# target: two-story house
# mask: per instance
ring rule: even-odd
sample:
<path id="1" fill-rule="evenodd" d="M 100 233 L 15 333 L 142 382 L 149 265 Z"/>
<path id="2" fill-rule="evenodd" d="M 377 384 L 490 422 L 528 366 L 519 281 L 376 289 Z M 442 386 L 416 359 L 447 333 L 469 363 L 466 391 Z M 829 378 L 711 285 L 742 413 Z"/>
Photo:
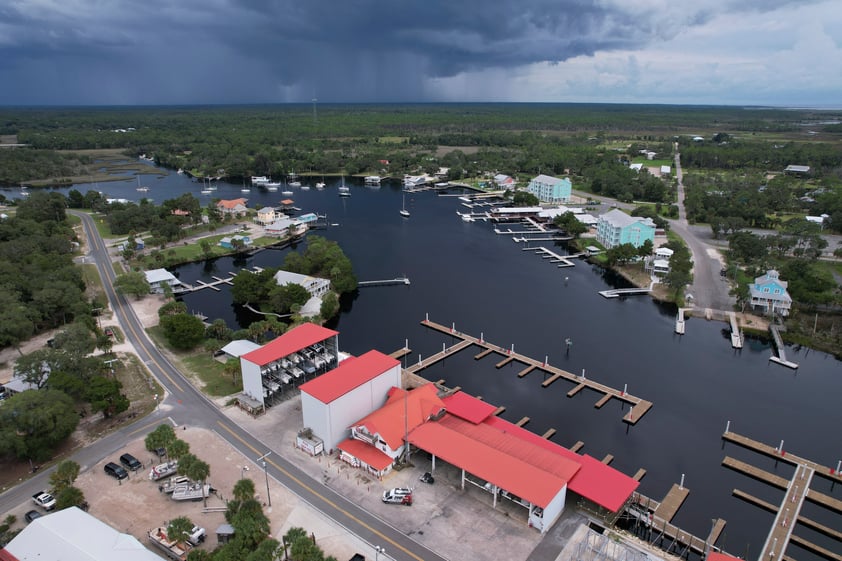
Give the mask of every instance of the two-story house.
<path id="1" fill-rule="evenodd" d="M 216 206 L 218 211 L 224 216 L 233 216 L 237 217 L 244 216 L 247 212 L 247 206 L 246 208 L 247 199 L 243 198 L 236 198 L 238 199 L 226 200 L 220 200 Z"/>
<path id="2" fill-rule="evenodd" d="M 756 278 L 753 284 L 749 286 L 752 308 L 761 308 L 767 313 L 771 315 L 776 313 L 782 316 L 788 316 L 793 301 L 787 291 L 788 282 L 780 280 L 779 273 L 775 270 L 769 270 L 766 274 Z"/>

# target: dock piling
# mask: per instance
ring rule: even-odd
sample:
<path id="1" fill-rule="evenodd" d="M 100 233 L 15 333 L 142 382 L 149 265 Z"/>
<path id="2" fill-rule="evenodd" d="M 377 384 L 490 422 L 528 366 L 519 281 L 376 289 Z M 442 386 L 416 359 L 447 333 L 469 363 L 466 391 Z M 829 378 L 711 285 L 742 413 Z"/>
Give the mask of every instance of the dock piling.
<path id="1" fill-rule="evenodd" d="M 679 487 L 681 489 L 685 488 L 684 487 L 685 475 L 683 472 L 681 475 L 681 479 Z"/>

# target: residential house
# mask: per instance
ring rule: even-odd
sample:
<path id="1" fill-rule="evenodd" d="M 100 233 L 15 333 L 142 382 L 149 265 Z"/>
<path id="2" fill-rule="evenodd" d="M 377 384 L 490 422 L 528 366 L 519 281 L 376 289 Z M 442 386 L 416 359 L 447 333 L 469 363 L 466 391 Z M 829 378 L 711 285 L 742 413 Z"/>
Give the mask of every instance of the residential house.
<path id="1" fill-rule="evenodd" d="M 274 222 L 278 219 L 283 217 L 285 215 L 277 213 L 275 209 L 271 207 L 263 207 L 257 211 L 257 215 L 254 222 L 265 226 Z"/>
<path id="2" fill-rule="evenodd" d="M 654 243 L 655 225 L 651 218 L 632 217 L 616 208 L 606 213 L 599 216 L 597 226 L 597 240 L 604 246 L 609 249 L 624 244 L 629 243 L 636 247 L 640 247 L 647 239 Z"/>
<path id="3" fill-rule="evenodd" d="M 671 166 L 667 165 L 664 165 L 660 166 L 660 175 L 663 176 L 670 176 L 671 174 Z"/>
<path id="4" fill-rule="evenodd" d="M 810 173 L 810 166 L 804 165 L 791 165 L 786 166 L 784 170 L 785 173 L 789 173 L 798 174 L 802 175 Z"/>
<path id="5" fill-rule="evenodd" d="M 779 273 L 775 270 L 768 270 L 766 274 L 756 278 L 753 284 L 749 285 L 752 308 L 761 308 L 767 313 L 771 315 L 776 313 L 782 316 L 788 316 L 793 301 L 787 291 L 788 282 L 780 280 Z"/>
<path id="6" fill-rule="evenodd" d="M 171 210 L 171 215 L 181 217 L 189 217 L 190 215 L 190 211 L 182 209 L 175 209 Z"/>
<path id="7" fill-rule="evenodd" d="M 321 312 L 322 298 L 330 289 L 330 280 L 280 270 L 275 275 L 276 282 L 281 286 L 292 283 L 300 285 L 306 289 L 311 297 L 301 308 L 298 313 L 303 317 L 312 317 L 317 315 Z"/>
<path id="8" fill-rule="evenodd" d="M 667 275 L 670 271 L 670 259 L 675 251 L 665 247 L 660 247 L 655 251 L 655 255 L 648 257 L 645 261 L 645 270 L 659 276 Z"/>
<path id="9" fill-rule="evenodd" d="M 527 191 L 535 195 L 542 202 L 558 203 L 570 201 L 572 190 L 571 181 L 567 178 L 562 179 L 541 174 L 530 180 Z"/>
<path id="10" fill-rule="evenodd" d="M 232 216 L 236 217 L 245 216 L 247 212 L 247 206 L 246 208 L 247 199 L 243 198 L 236 198 L 238 199 L 226 200 L 221 200 L 217 202 L 217 210 L 224 216 Z"/>
<path id="11" fill-rule="evenodd" d="M 150 286 L 150 293 L 161 294 L 165 292 L 165 285 L 174 288 L 182 283 L 171 273 L 165 269 L 159 269 L 144 271 L 146 279 Z"/>
<path id="12" fill-rule="evenodd" d="M 516 188 L 516 183 L 515 179 L 510 176 L 503 174 L 496 174 L 493 179 L 495 183 L 499 189 L 506 189 L 510 190 Z"/>
<path id="13" fill-rule="evenodd" d="M 302 223 L 298 220 L 291 219 L 284 216 L 284 217 L 277 219 L 273 222 L 264 226 L 264 231 L 265 235 L 282 237 L 303 235 L 307 231 L 308 227 L 307 225 Z"/>

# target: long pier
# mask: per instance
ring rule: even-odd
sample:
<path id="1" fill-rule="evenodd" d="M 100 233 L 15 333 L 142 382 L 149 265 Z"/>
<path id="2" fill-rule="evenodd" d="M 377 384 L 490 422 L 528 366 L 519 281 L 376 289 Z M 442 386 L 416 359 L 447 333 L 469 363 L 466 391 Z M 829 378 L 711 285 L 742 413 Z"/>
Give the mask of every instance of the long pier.
<path id="1" fill-rule="evenodd" d="M 737 320 L 735 312 L 729 310 L 729 317 L 731 329 L 731 339 L 732 347 L 740 350 L 743 346 L 743 338 Z"/>
<path id="2" fill-rule="evenodd" d="M 631 425 L 635 424 L 653 407 L 651 402 L 627 393 L 626 388 L 618 390 L 586 378 L 574 374 L 540 361 L 488 342 L 483 337 L 477 338 L 455 330 L 455 326 L 449 327 L 425 319 L 420 324 L 437 331 L 462 340 L 451 347 L 444 347 L 442 351 L 423 360 L 419 359 L 418 363 L 408 366 L 405 370 L 414 374 L 453 354 L 470 346 L 475 345 L 485 349 L 475 356 L 477 360 L 493 353 L 501 355 L 503 359 L 495 365 L 498 369 L 513 361 L 524 364 L 527 368 L 521 370 L 519 376 L 522 377 L 535 370 L 539 370 L 551 376 L 542 382 L 542 387 L 548 387 L 558 379 L 563 378 L 577 385 L 577 392 L 585 387 L 603 394 L 594 407 L 600 408 L 613 398 L 632 406 L 622 420 Z"/>
<path id="3" fill-rule="evenodd" d="M 723 465 L 758 480 L 785 490 L 785 495 L 781 504 L 777 507 L 736 489 L 733 494 L 766 509 L 776 513 L 775 519 L 759 556 L 759 561 L 780 561 L 788 558 L 785 553 L 790 541 L 823 557 L 836 561 L 842 561 L 842 555 L 829 551 L 800 537 L 791 535 L 796 523 L 800 522 L 842 542 L 842 534 L 836 530 L 822 526 L 800 515 L 801 509 L 806 499 L 842 515 L 842 501 L 809 488 L 815 475 L 829 479 L 834 483 L 842 483 L 842 476 L 839 465 L 834 469 L 786 452 L 782 441 L 777 448 L 755 441 L 747 437 L 731 432 L 729 423 L 721 438 L 766 456 L 794 465 L 795 469 L 791 479 L 787 479 L 757 467 L 727 456 L 723 459 Z"/>
<path id="4" fill-rule="evenodd" d="M 787 360 L 785 347 L 781 338 L 778 327 L 774 324 L 770 324 L 769 328 L 773 338 L 777 351 L 777 356 L 774 355 L 770 356 L 770 361 L 777 363 L 792 369 L 797 369 L 799 365 L 798 364 Z"/>
<path id="5" fill-rule="evenodd" d="M 648 288 L 635 288 L 613 289 L 599 291 L 599 294 L 606 298 L 616 298 L 623 295 L 634 295 L 651 293 L 654 285 L 656 281 L 652 280 Z"/>
<path id="6" fill-rule="evenodd" d="M 400 285 L 410 285 L 410 279 L 406 277 L 399 277 L 391 279 L 376 280 L 362 281 L 358 281 L 358 287 L 375 286 Z"/>

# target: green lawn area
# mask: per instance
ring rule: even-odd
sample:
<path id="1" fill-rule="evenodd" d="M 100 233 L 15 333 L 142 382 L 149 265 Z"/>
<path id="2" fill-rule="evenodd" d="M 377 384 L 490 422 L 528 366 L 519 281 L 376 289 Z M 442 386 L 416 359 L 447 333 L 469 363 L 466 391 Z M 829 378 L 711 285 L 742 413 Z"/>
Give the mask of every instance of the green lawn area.
<path id="1" fill-rule="evenodd" d="M 657 159 L 649 160 L 644 157 L 637 157 L 633 159 L 633 163 L 642 163 L 646 167 L 653 167 L 668 166 L 672 167 L 674 162 L 670 159 Z"/>
<path id="2" fill-rule="evenodd" d="M 242 388 L 241 382 L 232 380 L 231 376 L 224 373 L 224 365 L 213 359 L 210 352 L 205 350 L 200 346 L 195 350 L 186 352 L 175 349 L 169 344 L 160 326 L 156 326 L 146 330 L 157 346 L 165 350 L 176 367 L 188 377 L 199 380 L 203 386 L 201 390 L 206 394 L 212 397 L 226 396 L 239 392 Z"/>

